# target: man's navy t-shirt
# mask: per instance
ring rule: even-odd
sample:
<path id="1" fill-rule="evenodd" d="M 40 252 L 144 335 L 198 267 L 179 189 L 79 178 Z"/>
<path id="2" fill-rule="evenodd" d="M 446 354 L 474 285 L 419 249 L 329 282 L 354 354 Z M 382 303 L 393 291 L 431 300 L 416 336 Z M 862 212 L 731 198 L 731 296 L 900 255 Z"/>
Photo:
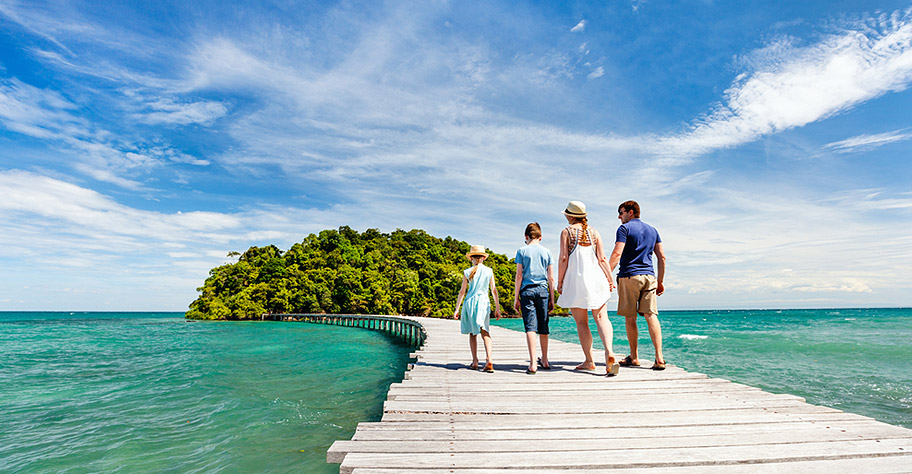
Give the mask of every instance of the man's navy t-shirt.
<path id="1" fill-rule="evenodd" d="M 661 239 L 656 229 L 636 218 L 620 226 L 616 234 L 616 242 L 624 242 L 625 246 L 620 258 L 618 278 L 640 275 L 655 275 L 653 267 L 652 256 L 656 243 L 660 243 Z"/>

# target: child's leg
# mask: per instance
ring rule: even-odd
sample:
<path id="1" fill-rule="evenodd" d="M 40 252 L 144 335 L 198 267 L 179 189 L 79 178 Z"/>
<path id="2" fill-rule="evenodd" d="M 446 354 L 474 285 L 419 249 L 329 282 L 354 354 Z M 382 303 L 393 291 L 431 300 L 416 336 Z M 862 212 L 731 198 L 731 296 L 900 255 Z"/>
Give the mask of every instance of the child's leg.
<path id="1" fill-rule="evenodd" d="M 613 335 L 613 330 L 612 325 L 607 315 L 606 305 L 604 305 L 593 312 L 593 316 L 596 322 L 600 338 L 605 348 L 606 363 L 609 368 L 614 361 L 614 354 L 612 349 Z"/>
<path id="2" fill-rule="evenodd" d="M 526 335 L 526 340 L 529 353 L 529 357 L 530 363 L 528 370 L 532 371 L 536 371 L 536 332 L 529 331 L 525 333 Z"/>
<path id="3" fill-rule="evenodd" d="M 486 354 L 486 363 L 491 365 L 492 361 L 492 349 L 491 338 L 489 333 L 483 329 L 481 329 L 481 334 Z"/>
<path id="4" fill-rule="evenodd" d="M 584 362 L 578 366 L 579 369 L 594 367 L 592 352 L 593 337 L 589 328 L 587 310 L 584 308 L 571 308 L 570 310 L 576 324 L 579 339 L 585 358 Z"/>
<path id="5" fill-rule="evenodd" d="M 472 363 L 477 366 L 478 362 L 477 349 L 477 334 L 469 334 L 469 345 L 472 357 Z"/>
<path id="6" fill-rule="evenodd" d="M 542 357 L 541 358 L 542 365 L 546 367 L 551 367 L 548 358 L 548 352 L 549 334 L 539 334 L 539 340 L 541 348 Z"/>
<path id="7" fill-rule="evenodd" d="M 549 323 L 548 304 L 550 296 L 550 290 L 545 288 L 537 294 L 536 303 L 537 327 L 539 336 L 539 340 L 541 348 L 541 363 L 543 367 L 551 368 L 548 358 L 548 345 Z"/>

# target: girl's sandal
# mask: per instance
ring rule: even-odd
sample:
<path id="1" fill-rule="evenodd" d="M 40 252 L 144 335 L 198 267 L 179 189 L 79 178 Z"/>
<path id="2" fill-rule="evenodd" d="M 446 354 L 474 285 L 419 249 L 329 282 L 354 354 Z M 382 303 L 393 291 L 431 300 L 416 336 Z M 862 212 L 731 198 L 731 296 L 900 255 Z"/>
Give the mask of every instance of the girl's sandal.
<path id="1" fill-rule="evenodd" d="M 494 371 L 493 364 L 491 363 L 487 363 L 484 367 L 484 372 L 491 373 L 495 372 Z"/>
<path id="2" fill-rule="evenodd" d="M 479 367 L 477 362 L 475 362 L 469 365 L 469 367 L 470 369 L 474 370 L 478 370 Z"/>

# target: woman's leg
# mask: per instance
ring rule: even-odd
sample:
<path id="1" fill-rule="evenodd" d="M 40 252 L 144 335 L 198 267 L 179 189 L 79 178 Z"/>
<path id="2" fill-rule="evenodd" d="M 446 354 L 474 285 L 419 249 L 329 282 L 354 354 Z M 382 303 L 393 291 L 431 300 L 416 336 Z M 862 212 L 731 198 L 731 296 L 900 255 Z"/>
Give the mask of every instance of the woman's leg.
<path id="1" fill-rule="evenodd" d="M 607 314 L 606 304 L 595 310 L 593 310 L 593 316 L 595 320 L 600 338 L 605 348 L 605 355 L 607 368 L 610 369 L 615 360 L 612 344 L 613 342 L 613 328 Z"/>
<path id="2" fill-rule="evenodd" d="M 483 329 L 480 329 L 486 354 L 486 364 L 492 364 L 492 347 L 491 338 L 489 333 Z"/>
<path id="3" fill-rule="evenodd" d="M 570 310 L 576 324 L 580 344 L 584 353 L 585 361 L 576 368 L 579 369 L 589 369 L 594 368 L 594 363 L 592 353 L 593 338 L 589 327 L 587 310 L 584 308 L 571 308 Z"/>

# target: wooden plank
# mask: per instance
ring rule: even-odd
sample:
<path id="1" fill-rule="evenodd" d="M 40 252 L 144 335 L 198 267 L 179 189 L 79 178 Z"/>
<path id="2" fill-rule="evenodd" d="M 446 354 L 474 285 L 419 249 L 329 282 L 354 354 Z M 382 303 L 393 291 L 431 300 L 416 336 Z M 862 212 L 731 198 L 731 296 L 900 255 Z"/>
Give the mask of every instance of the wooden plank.
<path id="1" fill-rule="evenodd" d="M 653 468 L 602 469 L 598 468 L 585 470 L 587 474 L 616 474 L 620 472 L 628 474 L 810 474 L 831 473 L 835 474 L 850 473 L 908 474 L 910 470 L 909 465 L 912 461 L 907 457 L 871 457 L 825 460 L 731 464 L 687 466 L 664 466 Z M 408 469 L 356 468 L 351 474 L 527 474 L 566 474 L 570 471 L 564 469 L 518 468 L 494 468 L 478 469 L 474 468 Z"/>
<path id="2" fill-rule="evenodd" d="M 735 437 L 760 431 L 770 435 L 775 432 L 801 430 L 805 432 L 819 432 L 825 435 L 836 432 L 846 436 L 869 437 L 878 432 L 887 437 L 909 437 L 909 430 L 856 419 L 852 420 L 810 421 L 772 420 L 749 423 L 702 425 L 681 425 L 663 426 L 659 429 L 644 430 L 642 426 L 630 427 L 609 426 L 594 428 L 590 427 L 514 428 L 491 430 L 481 426 L 467 427 L 441 423 L 434 429 L 417 430 L 395 429 L 366 429 L 358 428 L 351 439 L 356 441 L 433 440 L 506 440 L 515 439 L 530 440 L 621 439 L 632 438 L 649 439 L 715 435 Z"/>
<path id="3" fill-rule="evenodd" d="M 822 426 L 790 426 L 788 430 L 770 426 L 758 434 L 758 430 L 732 430 L 719 433 L 711 430 L 689 430 L 676 436 L 654 430 L 659 437 L 643 437 L 642 433 L 624 437 L 615 436 L 609 431 L 586 430 L 590 436 L 584 437 L 572 430 L 562 430 L 560 438 L 537 439 L 537 433 L 525 431 L 526 437 L 518 436 L 513 439 L 494 438 L 483 440 L 467 440 L 455 439 L 425 440 L 419 438 L 408 440 L 367 440 L 336 441 L 327 452 L 327 462 L 341 463 L 347 453 L 438 453 L 442 452 L 473 453 L 508 453 L 566 451 L 616 450 L 649 449 L 659 446 L 666 448 L 698 448 L 718 446 L 765 446 L 770 449 L 779 449 L 777 445 L 842 441 L 889 439 L 909 439 L 908 445 L 912 448 L 912 433 L 898 431 L 887 435 L 878 425 L 870 424 L 865 427 L 856 427 L 851 433 L 847 430 L 832 429 Z"/>
<path id="4" fill-rule="evenodd" d="M 635 467 L 659 467 L 724 465 L 769 462 L 789 462 L 801 460 L 833 460 L 863 457 L 895 457 L 901 462 L 912 460 L 912 438 L 899 439 L 840 441 L 775 445 L 775 450 L 766 445 L 694 447 L 678 448 L 655 447 L 644 449 L 610 450 L 598 449 L 586 451 L 511 452 L 503 453 L 493 452 L 389 453 L 350 453 L 344 458 L 339 471 L 344 474 L 361 467 L 376 467 L 398 469 L 423 468 L 492 468 L 507 467 L 537 469 L 565 469 L 581 471 L 595 469 L 625 469 Z"/>

